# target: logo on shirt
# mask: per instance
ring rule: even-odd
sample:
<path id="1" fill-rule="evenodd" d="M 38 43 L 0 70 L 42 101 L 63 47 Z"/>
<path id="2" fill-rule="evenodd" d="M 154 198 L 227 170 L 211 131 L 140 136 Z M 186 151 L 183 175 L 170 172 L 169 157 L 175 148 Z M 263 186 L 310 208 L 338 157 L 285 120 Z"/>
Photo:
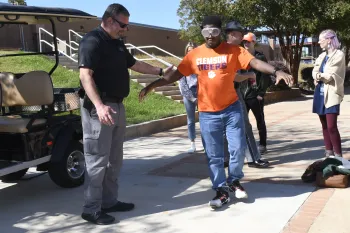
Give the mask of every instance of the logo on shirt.
<path id="1" fill-rule="evenodd" d="M 208 72 L 208 76 L 211 80 L 212 79 L 216 76 L 216 73 L 213 71 L 209 71 L 211 72 Z"/>
<path id="2" fill-rule="evenodd" d="M 209 71 L 215 70 L 226 69 L 227 67 L 227 55 L 221 55 L 221 56 L 202 58 L 197 58 L 196 61 L 197 66 L 200 71 L 207 70 L 211 70 Z M 215 72 L 213 73 L 215 74 Z M 213 76 L 215 77 L 215 75 Z M 208 74 L 209 76 L 209 73 Z"/>

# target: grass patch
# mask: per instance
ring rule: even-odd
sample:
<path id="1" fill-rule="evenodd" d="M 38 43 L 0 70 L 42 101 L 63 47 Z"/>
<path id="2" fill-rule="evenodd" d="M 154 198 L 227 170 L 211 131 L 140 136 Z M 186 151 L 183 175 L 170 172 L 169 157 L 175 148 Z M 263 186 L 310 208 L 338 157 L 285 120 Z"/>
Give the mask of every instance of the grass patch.
<path id="1" fill-rule="evenodd" d="M 139 103 L 138 98 L 139 91 L 142 89 L 142 86 L 136 83 L 131 81 L 130 92 L 129 96 L 125 99 L 124 103 L 126 108 L 127 125 L 134 124 L 154 120 L 185 113 L 185 109 L 183 105 L 158 94 L 150 93 L 143 103 Z M 5 72 L 22 73 L 37 70 L 43 70 L 49 72 L 54 65 L 54 61 L 44 56 L 25 56 L 21 57 L 7 57 L 0 58 L 0 72 Z M 52 76 L 53 82 L 55 87 L 79 87 L 79 73 L 76 71 L 70 71 L 59 65 Z M 0 54 L 9 53 L 5 51 L 1 51 Z"/>

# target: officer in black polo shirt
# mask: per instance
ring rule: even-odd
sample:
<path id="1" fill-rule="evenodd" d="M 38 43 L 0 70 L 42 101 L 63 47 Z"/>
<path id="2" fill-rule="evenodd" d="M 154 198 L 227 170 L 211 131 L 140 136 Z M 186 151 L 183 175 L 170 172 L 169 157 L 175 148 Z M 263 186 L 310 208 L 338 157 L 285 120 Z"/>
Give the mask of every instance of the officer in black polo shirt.
<path id="1" fill-rule="evenodd" d="M 106 10 L 103 16 L 101 25 L 84 36 L 80 44 L 79 55 L 80 80 L 82 85 L 81 98 L 81 111 L 84 139 L 84 148 L 86 164 L 86 172 L 85 201 L 82 218 L 88 221 L 98 224 L 108 224 L 114 222 L 115 218 L 107 214 L 108 212 L 127 211 L 134 208 L 134 204 L 121 202 L 118 199 L 118 177 L 121 169 L 123 157 L 123 144 L 126 125 L 125 111 L 122 100 L 129 95 L 130 87 L 128 68 L 140 73 L 159 75 L 163 75 L 162 69 L 134 59 L 120 38 L 128 28 L 130 14 L 126 8 L 119 4 L 110 4 Z M 172 67 L 165 69 L 164 74 L 168 73 Z"/>

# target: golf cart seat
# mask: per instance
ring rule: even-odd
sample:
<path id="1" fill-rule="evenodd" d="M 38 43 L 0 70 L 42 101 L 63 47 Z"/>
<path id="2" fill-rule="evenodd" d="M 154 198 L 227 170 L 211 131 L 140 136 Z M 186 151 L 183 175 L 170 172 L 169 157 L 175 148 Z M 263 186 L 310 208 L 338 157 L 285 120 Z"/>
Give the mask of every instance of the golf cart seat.
<path id="1" fill-rule="evenodd" d="M 53 86 L 51 78 L 47 72 L 41 71 L 32 71 L 18 78 L 17 79 L 13 73 L 0 73 L 0 99 L 1 107 L 11 107 L 34 106 L 39 106 L 50 105 L 54 102 Z M 47 119 L 34 113 L 27 117 L 19 115 L 6 115 L 0 116 L 0 133 L 26 133 L 30 127 L 34 127 L 47 124 Z"/>

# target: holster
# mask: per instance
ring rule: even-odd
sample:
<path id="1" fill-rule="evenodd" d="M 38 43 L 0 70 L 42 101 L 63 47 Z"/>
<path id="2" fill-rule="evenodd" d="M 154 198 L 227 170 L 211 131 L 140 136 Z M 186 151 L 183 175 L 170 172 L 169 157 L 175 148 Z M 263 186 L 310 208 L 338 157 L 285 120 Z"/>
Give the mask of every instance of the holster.
<path id="1" fill-rule="evenodd" d="M 93 108 L 94 107 L 92 102 L 86 94 L 85 90 L 81 87 L 78 91 L 78 95 L 82 100 L 83 98 L 83 106 L 87 111 L 88 109 L 88 113 L 89 111 L 90 113 Z"/>

